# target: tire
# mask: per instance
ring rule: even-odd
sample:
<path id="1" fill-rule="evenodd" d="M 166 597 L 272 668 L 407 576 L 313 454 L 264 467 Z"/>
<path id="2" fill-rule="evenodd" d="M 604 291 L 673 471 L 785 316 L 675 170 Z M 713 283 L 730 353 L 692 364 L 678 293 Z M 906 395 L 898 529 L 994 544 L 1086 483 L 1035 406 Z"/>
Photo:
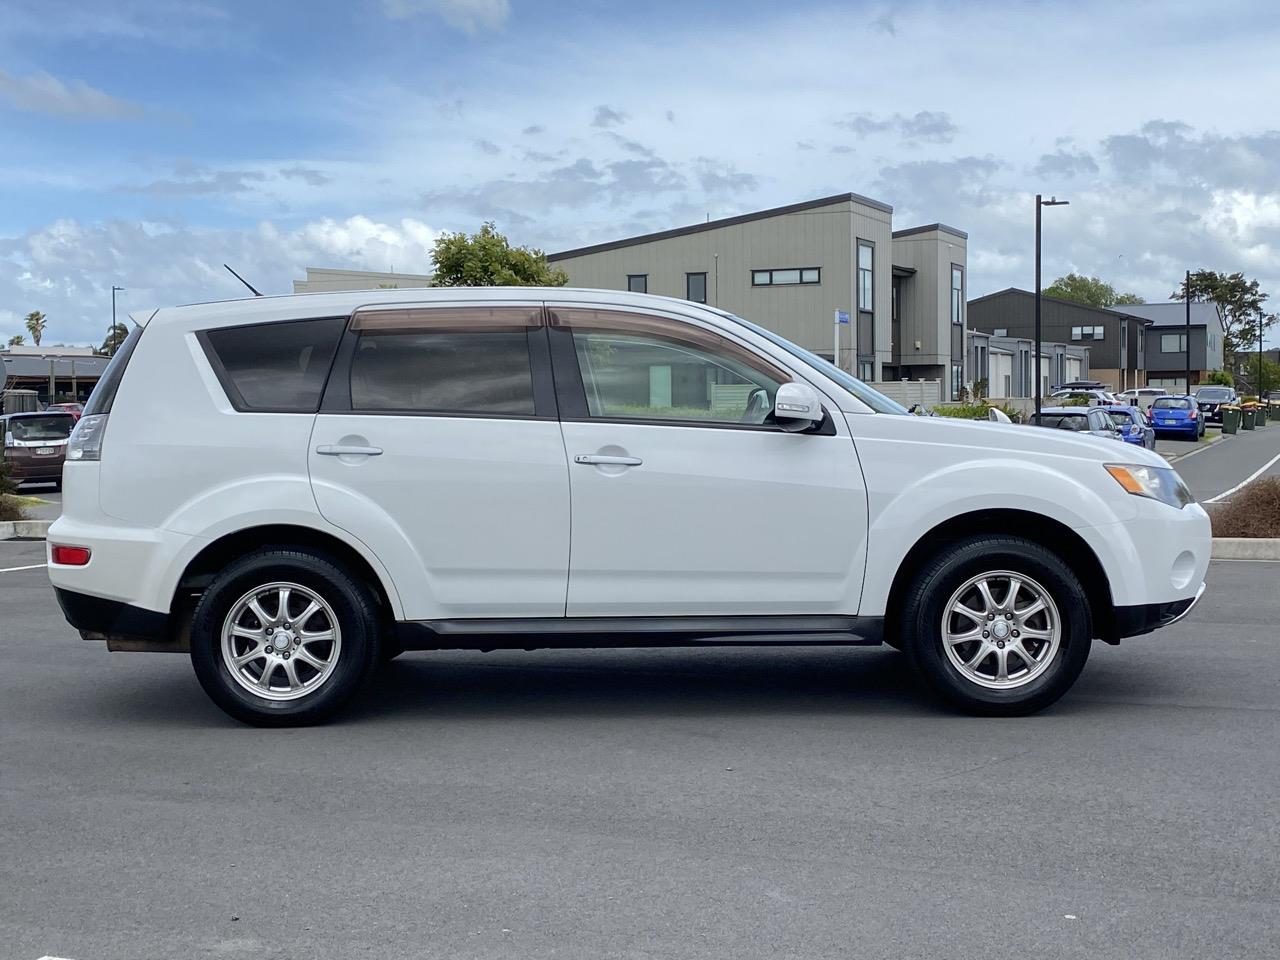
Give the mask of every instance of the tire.
<path id="1" fill-rule="evenodd" d="M 230 716 L 247 724 L 266 727 L 301 726 L 324 722 L 337 714 L 368 681 L 381 656 L 381 631 L 376 596 L 335 558 L 311 550 L 281 546 L 263 548 L 232 563 L 218 574 L 198 602 L 191 625 L 191 660 L 199 682 L 211 699 Z M 245 660 L 237 670 L 233 664 L 233 656 Z M 279 612 L 283 593 L 284 613 Z"/>
<path id="2" fill-rule="evenodd" d="M 907 591 L 902 620 L 903 637 L 914 666 L 937 693 L 960 710 L 984 716 L 1017 716 L 1035 713 L 1058 700 L 1075 682 L 1087 661 L 1093 634 L 1090 609 L 1084 589 L 1070 568 L 1054 553 L 1035 542 L 1012 536 L 974 536 L 948 545 L 925 564 Z M 953 642 L 944 639 L 944 611 L 956 609 L 961 604 L 983 617 L 952 612 L 946 624 Z M 1011 578 L 1021 582 L 1011 610 L 1006 607 Z M 1048 598 L 1043 611 L 1026 615 L 1038 599 Z M 974 580 L 983 580 L 993 604 L 986 602 Z M 974 634 L 971 641 L 956 642 L 956 636 Z M 1005 679 L 1000 679 L 1001 656 L 1005 667 Z"/>

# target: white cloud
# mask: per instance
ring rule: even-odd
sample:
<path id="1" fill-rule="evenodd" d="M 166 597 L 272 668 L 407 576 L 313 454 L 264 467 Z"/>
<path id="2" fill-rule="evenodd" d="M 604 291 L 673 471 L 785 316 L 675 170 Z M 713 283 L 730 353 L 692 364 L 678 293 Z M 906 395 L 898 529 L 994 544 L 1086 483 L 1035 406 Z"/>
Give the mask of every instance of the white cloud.
<path id="1" fill-rule="evenodd" d="M 112 283 L 127 288 L 117 299 L 121 311 L 244 295 L 244 288 L 221 267 L 227 262 L 264 294 L 290 293 L 307 266 L 346 266 L 362 269 L 430 272 L 432 244 L 440 232 L 417 219 L 405 218 L 386 223 L 359 215 L 340 220 L 320 219 L 286 230 L 267 220 L 248 230 L 211 230 L 161 223 L 117 221 L 89 224 L 69 219 L 59 220 L 17 238 L 0 238 L 0 338 L 19 332 L 18 318 L 37 308 L 48 315 L 48 342 L 100 342 L 108 325 Z"/>
<path id="2" fill-rule="evenodd" d="M 469 33 L 475 33 L 481 30 L 498 30 L 504 25 L 510 14 L 509 0 L 382 0 L 382 6 L 386 15 L 394 19 L 404 19 L 423 14 L 431 14 L 439 17 L 451 26 Z"/>
<path id="3" fill-rule="evenodd" d="M 0 69 L 0 98 L 8 101 L 20 110 L 65 116 L 95 119 L 136 119 L 144 113 L 143 106 L 113 96 L 79 80 L 63 81 L 45 72 L 38 72 L 19 78 Z"/>

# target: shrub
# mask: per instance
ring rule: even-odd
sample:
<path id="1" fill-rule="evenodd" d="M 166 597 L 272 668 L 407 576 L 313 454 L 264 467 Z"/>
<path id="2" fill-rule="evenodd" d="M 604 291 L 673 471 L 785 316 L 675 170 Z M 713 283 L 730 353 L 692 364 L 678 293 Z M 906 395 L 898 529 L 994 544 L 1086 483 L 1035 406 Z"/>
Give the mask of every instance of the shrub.
<path id="1" fill-rule="evenodd" d="M 1214 370 L 1207 373 L 1201 380 L 1201 385 L 1221 385 L 1230 387 L 1234 387 L 1234 377 L 1228 370 Z"/>
<path id="2" fill-rule="evenodd" d="M 1090 406 L 1092 402 L 1089 397 L 1081 396 L 1075 396 L 1066 398 L 1061 405 L 1068 407 L 1085 407 Z"/>
<path id="3" fill-rule="evenodd" d="M 7 466 L 0 460 L 0 522 L 5 522 L 23 519 L 24 513 L 20 504 L 16 499 L 17 487 L 8 475 Z"/>
<path id="4" fill-rule="evenodd" d="M 1213 535 L 1217 537 L 1256 538 L 1280 538 L 1280 478 L 1267 478 L 1252 482 L 1232 497 L 1230 501 L 1214 508 L 1211 514 Z"/>
<path id="5" fill-rule="evenodd" d="M 932 408 L 933 415 L 962 419 L 988 419 L 988 404 L 980 403 L 964 403 L 948 406 L 939 405 Z"/>

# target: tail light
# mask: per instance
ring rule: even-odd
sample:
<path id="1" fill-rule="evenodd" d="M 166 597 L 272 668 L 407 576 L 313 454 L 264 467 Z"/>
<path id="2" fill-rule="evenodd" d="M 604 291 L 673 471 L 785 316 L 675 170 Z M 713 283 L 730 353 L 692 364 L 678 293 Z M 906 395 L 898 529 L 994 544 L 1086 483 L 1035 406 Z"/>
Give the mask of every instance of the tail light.
<path id="1" fill-rule="evenodd" d="M 50 545 L 50 559 L 55 564 L 69 566 L 84 566 L 88 564 L 91 554 L 90 549 L 86 547 L 59 545 Z"/>
<path id="2" fill-rule="evenodd" d="M 1189 415 L 1189 420 L 1196 420 L 1198 416 L 1198 412 L 1195 408 L 1191 408 Z"/>
<path id="3" fill-rule="evenodd" d="M 66 458 L 72 461 L 98 461 L 101 455 L 103 435 L 108 418 L 107 414 L 81 416 L 71 432 L 67 447 Z"/>

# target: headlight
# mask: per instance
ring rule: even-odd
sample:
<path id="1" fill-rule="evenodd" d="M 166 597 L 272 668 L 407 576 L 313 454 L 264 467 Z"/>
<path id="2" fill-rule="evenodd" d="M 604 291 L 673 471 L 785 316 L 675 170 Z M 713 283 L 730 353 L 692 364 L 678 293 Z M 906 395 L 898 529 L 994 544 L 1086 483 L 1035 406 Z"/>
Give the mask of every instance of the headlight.
<path id="1" fill-rule="evenodd" d="M 1174 469 L 1140 465 L 1106 464 L 1105 469 L 1128 493 L 1156 500 L 1178 509 L 1195 502 L 1190 491 Z"/>

